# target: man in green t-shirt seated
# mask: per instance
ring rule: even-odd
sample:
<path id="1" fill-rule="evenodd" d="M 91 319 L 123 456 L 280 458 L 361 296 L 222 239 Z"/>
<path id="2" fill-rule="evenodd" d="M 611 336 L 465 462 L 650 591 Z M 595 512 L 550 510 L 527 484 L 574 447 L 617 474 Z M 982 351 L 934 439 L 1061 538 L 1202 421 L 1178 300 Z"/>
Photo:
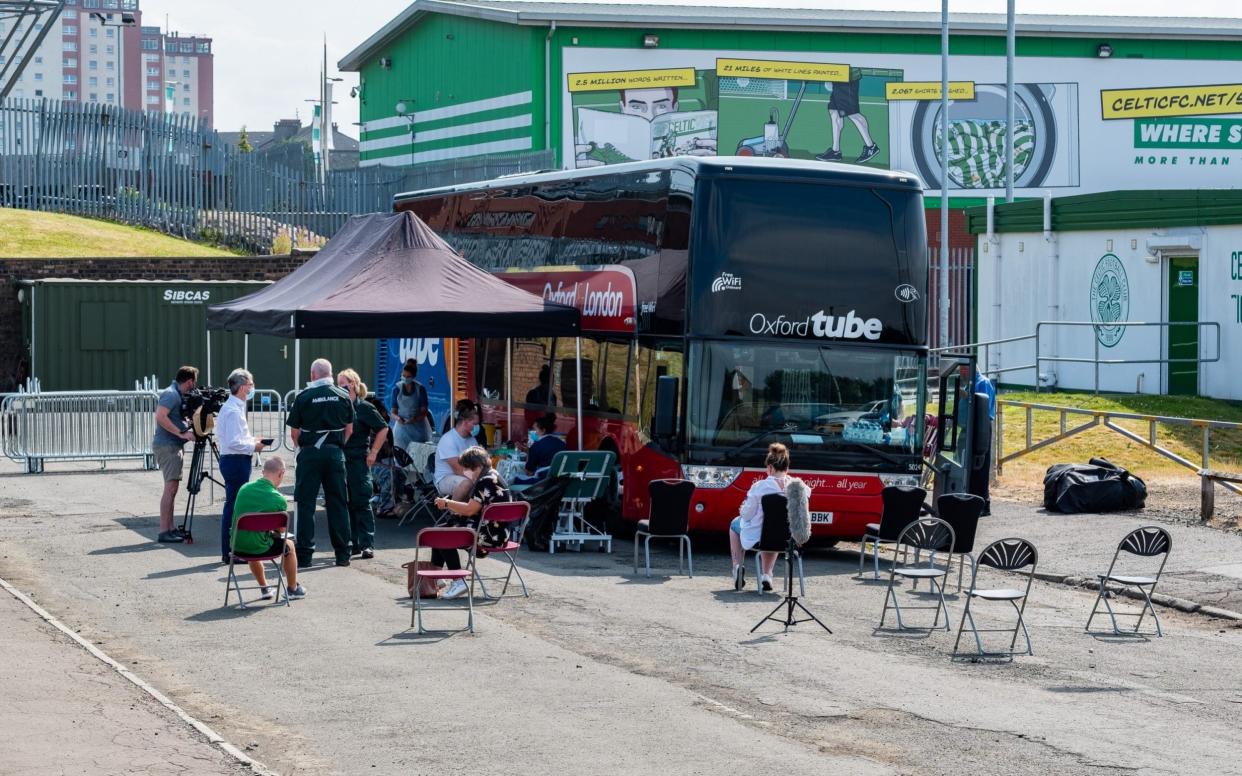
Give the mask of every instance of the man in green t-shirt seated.
<path id="1" fill-rule="evenodd" d="M 286 497 L 277 490 L 285 474 L 285 462 L 278 456 L 272 456 L 265 461 L 261 477 L 242 486 L 237 494 L 233 512 L 233 552 L 239 556 L 254 555 L 271 555 L 279 553 L 284 544 L 283 568 L 287 579 L 288 597 L 292 599 L 304 598 L 306 591 L 297 581 L 296 550 L 292 539 L 284 538 L 276 532 L 237 530 L 239 518 L 248 514 L 281 512 L 288 513 Z M 273 594 L 268 586 L 262 561 L 249 561 L 248 566 L 260 586 L 262 599 L 271 599 Z"/>

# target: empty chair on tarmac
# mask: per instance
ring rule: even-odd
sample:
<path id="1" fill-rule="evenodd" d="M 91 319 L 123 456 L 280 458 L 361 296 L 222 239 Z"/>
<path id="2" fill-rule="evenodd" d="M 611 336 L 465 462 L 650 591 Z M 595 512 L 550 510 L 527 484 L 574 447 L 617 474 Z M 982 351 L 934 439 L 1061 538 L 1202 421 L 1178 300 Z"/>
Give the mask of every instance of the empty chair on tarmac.
<path id="1" fill-rule="evenodd" d="M 474 630 L 473 596 L 478 535 L 474 529 L 462 527 L 423 528 L 416 534 L 414 567 L 417 581 L 425 579 L 436 580 L 468 580 L 466 599 L 468 614 L 467 628 L 472 634 Z M 467 550 L 467 565 L 465 569 L 418 568 L 419 552 L 422 548 L 454 552 Z M 430 632 L 423 628 L 421 597 L 418 593 L 420 588 L 416 584 L 413 588 L 413 608 L 411 625 L 416 627 L 419 635 Z"/>
<path id="2" fill-rule="evenodd" d="M 1029 541 L 1019 538 L 1007 538 L 990 543 L 979 555 L 976 561 L 972 556 L 972 576 L 963 614 L 953 652 L 954 657 L 962 656 L 958 649 L 964 629 L 968 626 L 976 641 L 976 652 L 972 655 L 982 657 L 1011 657 L 1016 654 L 1033 654 L 1031 640 L 1024 619 L 1024 609 L 1031 587 L 1038 557 L 1036 549 Z M 987 601 L 1006 601 L 1012 605 L 1017 615 L 1013 628 L 997 628 L 981 629 L 977 627 L 971 607 L 974 600 Z M 989 588 L 979 588 L 979 566 L 989 567 L 998 571 L 1014 573 L 1022 571 L 1026 581 L 1013 587 Z M 985 652 L 980 634 L 989 632 L 1011 633 L 1011 642 L 1007 652 Z M 1020 629 L 1026 639 L 1026 650 L 1015 653 L 1016 637 Z"/>
<path id="3" fill-rule="evenodd" d="M 650 543 L 652 539 L 674 539 L 678 540 L 679 562 L 678 574 L 682 573 L 683 556 L 688 560 L 689 577 L 693 577 L 693 561 L 688 527 L 690 504 L 696 486 L 689 481 L 680 479 L 664 480 L 655 480 L 649 483 L 650 518 L 639 521 L 634 540 L 634 574 L 638 573 L 638 547 L 640 539 L 644 540 L 644 552 L 646 576 L 651 576 Z"/>
<path id="4" fill-rule="evenodd" d="M 947 493 L 940 496 L 936 502 L 938 516 L 953 528 L 955 537 L 953 553 L 959 555 L 959 572 L 957 590 L 961 591 L 964 567 L 967 557 L 974 563 L 975 559 L 973 552 L 978 523 L 986 505 L 985 500 L 979 496 L 967 493 Z"/>
<path id="5" fill-rule="evenodd" d="M 955 538 L 953 528 L 946 522 L 938 518 L 924 517 L 912 523 L 902 530 L 897 540 L 895 551 L 914 550 L 916 554 L 913 563 L 893 561 L 885 597 L 885 602 L 879 627 L 883 629 L 890 601 L 896 613 L 898 628 L 902 630 L 930 630 L 938 628 L 941 611 L 945 616 L 944 630 L 949 630 L 949 616 L 944 596 L 944 589 L 951 564 Z M 938 600 L 933 606 L 906 606 L 907 610 L 932 609 L 937 611 L 932 626 L 907 626 L 902 619 L 902 611 L 897 597 L 896 582 L 898 577 L 915 581 L 925 578 L 929 581 Z M 936 565 L 936 555 L 943 552 L 946 557 L 945 566 Z M 925 562 L 918 558 L 923 551 L 928 554 Z"/>
<path id="6" fill-rule="evenodd" d="M 1134 530 L 1125 536 L 1117 548 L 1107 573 L 1097 576 L 1099 583 L 1099 591 L 1085 629 L 1091 633 L 1091 623 L 1102 601 L 1111 620 L 1113 635 L 1146 635 L 1139 632 L 1145 612 L 1150 611 L 1156 626 L 1155 635 L 1162 636 L 1162 629 L 1151 599 L 1152 594 L 1166 565 L 1172 542 L 1170 534 L 1163 528 L 1156 526 L 1146 526 Z M 1110 584 L 1139 590 L 1144 602 L 1139 612 L 1117 612 L 1109 603 L 1112 593 L 1109 589 Z M 1141 558 L 1162 557 L 1154 576 L 1131 573 L 1118 573 L 1116 567 L 1122 552 Z M 1118 626 L 1117 617 L 1137 617 L 1133 630 L 1123 631 Z"/>
<path id="7" fill-rule="evenodd" d="M 860 543 L 860 552 L 858 577 L 862 577 L 867 545 L 872 545 L 873 579 L 880 579 L 878 557 L 881 544 L 895 544 L 903 529 L 932 510 L 924 503 L 928 492 L 922 488 L 913 486 L 887 486 L 881 491 L 882 511 L 880 522 L 867 524 L 864 536 Z"/>

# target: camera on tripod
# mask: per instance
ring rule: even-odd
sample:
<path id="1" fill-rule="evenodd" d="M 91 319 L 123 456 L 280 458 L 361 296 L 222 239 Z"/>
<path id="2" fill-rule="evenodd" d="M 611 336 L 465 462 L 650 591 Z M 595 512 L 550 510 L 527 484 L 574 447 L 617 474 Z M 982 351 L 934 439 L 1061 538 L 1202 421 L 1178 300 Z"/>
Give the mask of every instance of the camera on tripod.
<path id="1" fill-rule="evenodd" d="M 229 397 L 228 389 L 209 386 L 195 389 L 183 395 L 181 410 L 183 418 L 187 419 L 197 438 L 201 439 L 210 435 L 214 426 L 214 419 Z"/>
<path id="2" fill-rule="evenodd" d="M 219 451 L 212 436 L 216 417 L 230 395 L 225 388 L 201 387 L 184 394 L 182 398 L 182 414 L 195 434 L 194 444 L 186 486 L 188 496 L 183 521 L 178 529 L 187 543 L 193 543 L 192 524 L 196 499 L 204 480 L 210 480 L 224 487 L 222 482 L 211 475 L 207 467 L 209 463 L 207 459 L 208 451 L 218 466 L 219 460 Z"/>

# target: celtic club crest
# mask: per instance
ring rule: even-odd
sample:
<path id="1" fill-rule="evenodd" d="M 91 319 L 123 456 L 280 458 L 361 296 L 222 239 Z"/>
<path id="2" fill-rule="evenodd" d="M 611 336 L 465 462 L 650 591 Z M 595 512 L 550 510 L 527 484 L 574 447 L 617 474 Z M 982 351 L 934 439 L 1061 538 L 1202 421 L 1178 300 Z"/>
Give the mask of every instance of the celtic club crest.
<path id="1" fill-rule="evenodd" d="M 1113 347 L 1121 340 L 1126 327 L 1118 324 L 1127 320 L 1129 315 L 1129 293 L 1128 281 L 1124 268 L 1119 258 L 1113 254 L 1105 254 L 1097 264 L 1092 277 L 1090 295 L 1090 309 L 1096 335 L 1100 344 L 1106 347 Z"/>

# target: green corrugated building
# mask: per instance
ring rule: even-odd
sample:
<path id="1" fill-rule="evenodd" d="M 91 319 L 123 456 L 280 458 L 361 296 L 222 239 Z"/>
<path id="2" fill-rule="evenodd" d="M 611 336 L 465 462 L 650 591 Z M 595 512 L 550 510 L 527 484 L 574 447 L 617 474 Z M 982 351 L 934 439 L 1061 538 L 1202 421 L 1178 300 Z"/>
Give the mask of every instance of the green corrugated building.
<path id="1" fill-rule="evenodd" d="M 930 189 L 939 189 L 939 14 L 929 13 L 723 8 L 700 6 L 416 0 L 339 62 L 342 70 L 360 72 L 361 164 L 397 165 L 551 149 L 558 167 L 580 167 L 669 154 L 751 154 L 836 160 L 909 170 L 920 175 Z M 1116 17 L 1018 16 L 1014 174 L 1019 197 L 1149 188 L 1233 188 L 1242 164 L 1242 20 Z M 953 14 L 949 170 L 951 194 L 963 204 L 1002 194 L 1006 176 L 1004 15 Z"/>

